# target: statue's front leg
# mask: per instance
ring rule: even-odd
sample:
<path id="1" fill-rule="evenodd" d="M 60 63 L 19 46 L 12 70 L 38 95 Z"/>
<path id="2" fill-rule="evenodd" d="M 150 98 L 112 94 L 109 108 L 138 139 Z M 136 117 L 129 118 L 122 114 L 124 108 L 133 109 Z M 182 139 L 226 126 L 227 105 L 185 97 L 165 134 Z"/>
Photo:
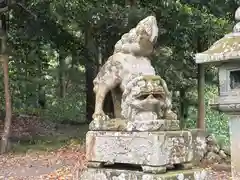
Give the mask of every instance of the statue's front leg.
<path id="1" fill-rule="evenodd" d="M 157 116 L 157 119 L 162 119 L 164 115 L 163 112 L 162 108 L 161 107 L 160 102 L 158 105 L 157 103 L 154 107 L 156 108 L 154 110 Z"/>
<path id="2" fill-rule="evenodd" d="M 175 113 L 171 110 L 172 108 L 172 103 L 170 98 L 168 97 L 165 102 L 165 107 L 163 117 L 164 115 L 164 119 L 171 120 L 177 120 L 177 114 Z"/>
<path id="3" fill-rule="evenodd" d="M 170 120 L 177 120 L 177 114 L 175 113 L 171 110 L 166 110 L 164 116 L 165 119 Z"/>
<path id="4" fill-rule="evenodd" d="M 107 92 L 108 94 L 109 88 L 108 89 L 107 85 L 103 84 L 101 85 L 99 85 L 95 93 L 96 93 L 95 104 L 95 109 L 94 113 L 92 117 L 93 117 L 93 120 L 107 120 L 110 118 L 104 113 L 103 108 L 104 102 Z"/>

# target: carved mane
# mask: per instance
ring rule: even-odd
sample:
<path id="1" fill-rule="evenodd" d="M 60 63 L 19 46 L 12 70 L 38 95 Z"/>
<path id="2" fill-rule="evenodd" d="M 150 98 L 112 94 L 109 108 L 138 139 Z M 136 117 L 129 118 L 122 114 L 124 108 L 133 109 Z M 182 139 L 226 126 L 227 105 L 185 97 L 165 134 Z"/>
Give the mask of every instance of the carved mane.
<path id="1" fill-rule="evenodd" d="M 114 54 L 117 53 L 121 52 L 122 53 L 131 53 L 135 54 L 143 50 L 140 46 L 140 41 L 143 36 L 148 38 L 148 39 L 151 43 L 155 43 L 153 41 L 157 40 L 152 38 L 155 37 L 157 37 L 158 33 L 158 30 L 156 18 L 153 16 L 148 16 L 148 17 L 140 21 L 135 28 L 132 28 L 129 32 L 124 34 L 121 38 L 115 45 L 114 50 Z"/>

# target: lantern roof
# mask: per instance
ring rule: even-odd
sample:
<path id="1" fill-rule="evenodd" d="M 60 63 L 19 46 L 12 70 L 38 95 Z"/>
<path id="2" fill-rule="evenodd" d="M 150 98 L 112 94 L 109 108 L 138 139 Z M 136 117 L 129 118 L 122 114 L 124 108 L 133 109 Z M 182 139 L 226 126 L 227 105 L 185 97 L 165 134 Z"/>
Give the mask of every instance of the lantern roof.
<path id="1" fill-rule="evenodd" d="M 240 60 L 240 22 L 239 22 L 234 26 L 233 31 L 233 32 L 226 35 L 222 38 L 214 43 L 209 49 L 201 53 L 197 53 L 195 56 L 195 61 L 200 64 L 203 63 L 212 63 L 225 62 L 231 60 Z M 238 21 L 240 21 L 240 7 L 236 10 L 235 15 L 235 19 Z"/>

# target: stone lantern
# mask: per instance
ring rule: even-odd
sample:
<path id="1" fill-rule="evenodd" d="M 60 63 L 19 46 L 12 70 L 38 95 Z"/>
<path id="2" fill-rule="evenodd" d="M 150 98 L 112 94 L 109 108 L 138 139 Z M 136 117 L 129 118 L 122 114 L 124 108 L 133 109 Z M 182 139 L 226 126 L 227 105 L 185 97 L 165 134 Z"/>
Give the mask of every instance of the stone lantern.
<path id="1" fill-rule="evenodd" d="M 231 159 L 232 173 L 233 179 L 240 179 L 240 22 L 239 22 L 233 27 L 233 32 L 226 35 L 221 39 L 216 42 L 207 50 L 201 53 L 196 54 L 195 58 L 197 64 L 212 64 L 219 68 L 219 97 L 211 106 L 219 111 L 226 113 L 229 117 L 230 136 L 231 146 Z M 235 20 L 240 21 L 240 6 L 235 13 Z"/>

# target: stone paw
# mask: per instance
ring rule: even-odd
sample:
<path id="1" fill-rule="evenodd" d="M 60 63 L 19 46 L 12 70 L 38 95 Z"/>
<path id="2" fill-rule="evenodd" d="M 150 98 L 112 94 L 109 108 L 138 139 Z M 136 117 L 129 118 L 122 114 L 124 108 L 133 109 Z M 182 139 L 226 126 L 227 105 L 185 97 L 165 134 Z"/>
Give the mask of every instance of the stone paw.
<path id="1" fill-rule="evenodd" d="M 90 161 L 87 163 L 87 167 L 99 168 L 103 167 L 103 163 L 102 162 L 98 162 Z"/>
<path id="2" fill-rule="evenodd" d="M 103 121 L 111 119 L 103 112 L 98 112 L 100 113 L 94 113 L 93 116 L 92 115 L 94 121 Z"/>
<path id="3" fill-rule="evenodd" d="M 166 173 L 167 169 L 167 167 L 165 166 L 161 166 L 157 167 L 153 166 L 142 165 L 142 169 L 144 173 L 159 174 L 161 174 Z"/>

